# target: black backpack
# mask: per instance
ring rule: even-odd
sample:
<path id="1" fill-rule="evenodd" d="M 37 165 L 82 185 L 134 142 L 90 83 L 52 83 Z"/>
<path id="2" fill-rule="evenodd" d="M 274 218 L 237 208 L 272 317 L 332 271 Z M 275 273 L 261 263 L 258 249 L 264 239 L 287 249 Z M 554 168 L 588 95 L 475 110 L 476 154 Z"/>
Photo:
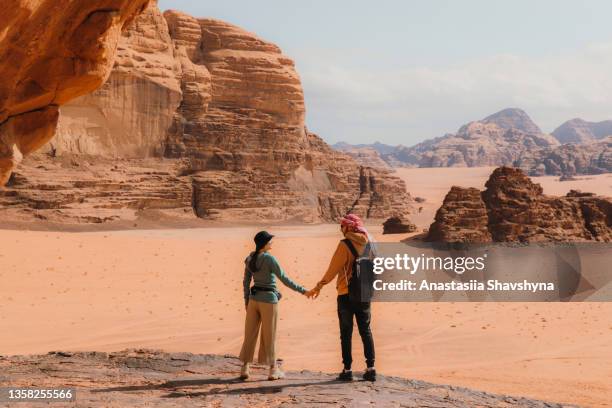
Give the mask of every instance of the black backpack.
<path id="1" fill-rule="evenodd" d="M 344 239 L 343 241 L 348 247 L 354 258 L 352 265 L 352 275 L 348 285 L 349 297 L 352 302 L 370 302 L 373 296 L 373 283 L 374 279 L 373 266 L 373 262 L 370 256 L 370 243 L 367 244 L 362 255 L 360 257 L 353 243 L 348 239 Z"/>

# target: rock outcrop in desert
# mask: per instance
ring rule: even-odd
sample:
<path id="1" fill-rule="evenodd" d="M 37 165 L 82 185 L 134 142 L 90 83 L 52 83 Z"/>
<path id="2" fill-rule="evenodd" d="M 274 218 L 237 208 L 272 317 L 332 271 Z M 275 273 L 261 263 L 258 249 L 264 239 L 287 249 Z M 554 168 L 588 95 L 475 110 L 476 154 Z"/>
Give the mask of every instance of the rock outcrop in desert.
<path id="1" fill-rule="evenodd" d="M 466 188 L 453 186 L 446 196 L 442 205 L 435 214 L 435 222 L 430 226 L 426 240 L 436 242 L 469 242 L 480 243 L 491 242 L 492 238 L 488 228 L 487 209 L 484 202 L 481 197 L 481 192 L 475 188 Z"/>
<path id="2" fill-rule="evenodd" d="M 410 200 L 403 182 L 388 171 L 360 165 L 347 155 L 333 150 L 320 138 L 306 129 L 304 121 L 305 111 L 302 86 L 292 60 L 275 45 L 226 22 L 210 19 L 198 19 L 176 11 L 161 13 L 154 2 L 127 27 L 118 41 L 116 58 L 108 80 L 95 92 L 78 98 L 62 107 L 57 137 L 44 148 L 44 152 L 23 163 L 9 182 L 9 189 L 0 199 L 14 218 L 34 216 L 58 222 L 79 222 L 134 219 L 138 212 L 153 210 L 184 215 L 190 212 L 202 218 L 224 220 L 293 220 L 310 221 L 334 219 L 350 211 L 366 217 L 379 218 L 405 214 Z"/>
<path id="3" fill-rule="evenodd" d="M 519 168 L 501 167 L 493 171 L 482 192 L 474 188 L 452 187 L 438 211 L 425 239 L 429 241 L 444 242 L 572 242 L 590 241 L 612 242 L 612 199 L 572 190 L 566 196 L 558 197 L 544 195 L 541 185 L 532 182 Z"/>
<path id="4" fill-rule="evenodd" d="M 52 138 L 57 124 L 59 106 L 79 96 L 93 91 L 105 81 L 113 65 L 115 50 L 123 28 L 146 6 L 148 0 L 94 0 L 85 2 L 76 0 L 37 0 L 31 1 L 9 0 L 3 3 L 3 10 L 0 14 L 0 26 L 2 30 L 0 37 L 0 186 L 4 185 L 10 176 L 11 172 L 24 156 L 40 148 Z"/>
<path id="5" fill-rule="evenodd" d="M 409 233 L 413 232 L 417 230 L 417 226 L 411 222 L 408 218 L 405 218 L 397 216 L 394 216 L 387 219 L 383 224 L 383 234 L 398 234 Z"/>
<path id="6" fill-rule="evenodd" d="M 55 387 L 77 386 L 76 401 L 89 407 L 226 407 L 264 407 L 342 405 L 348 406 L 363 405 L 376 406 L 441 407 L 475 406 L 499 407 L 558 408 L 571 406 L 545 402 L 527 398 L 492 394 L 469 389 L 381 375 L 377 382 L 356 381 L 348 383 L 335 380 L 335 375 L 310 371 L 289 371 L 286 378 L 278 381 L 265 381 L 267 372 L 262 366 L 253 370 L 253 378 L 245 382 L 238 380 L 240 362 L 236 357 L 185 353 L 167 353 L 153 350 L 135 349 L 112 353 L 92 352 L 54 352 L 44 355 L 0 357 L 0 385 L 4 381 L 15 387 L 37 386 L 50 388 Z"/>

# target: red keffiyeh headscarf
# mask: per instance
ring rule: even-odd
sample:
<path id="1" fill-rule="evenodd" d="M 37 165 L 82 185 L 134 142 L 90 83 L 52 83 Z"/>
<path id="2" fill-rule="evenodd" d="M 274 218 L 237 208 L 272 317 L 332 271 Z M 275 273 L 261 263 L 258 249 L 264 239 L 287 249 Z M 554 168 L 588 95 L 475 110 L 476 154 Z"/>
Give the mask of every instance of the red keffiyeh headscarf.
<path id="1" fill-rule="evenodd" d="M 367 230 L 363 227 L 363 222 L 360 217 L 354 214 L 348 214 L 343 217 L 340 221 L 341 226 L 348 227 L 349 231 L 361 233 L 367 236 Z"/>

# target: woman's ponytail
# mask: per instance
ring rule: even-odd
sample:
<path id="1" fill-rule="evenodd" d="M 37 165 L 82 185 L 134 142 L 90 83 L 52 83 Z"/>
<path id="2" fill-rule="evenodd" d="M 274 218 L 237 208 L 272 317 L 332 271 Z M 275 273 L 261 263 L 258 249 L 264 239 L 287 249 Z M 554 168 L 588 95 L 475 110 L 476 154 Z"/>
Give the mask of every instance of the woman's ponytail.
<path id="1" fill-rule="evenodd" d="M 250 271 L 252 272 L 256 272 L 258 269 L 256 264 L 259 253 L 256 249 L 251 255 L 251 257 L 248 266 Z"/>

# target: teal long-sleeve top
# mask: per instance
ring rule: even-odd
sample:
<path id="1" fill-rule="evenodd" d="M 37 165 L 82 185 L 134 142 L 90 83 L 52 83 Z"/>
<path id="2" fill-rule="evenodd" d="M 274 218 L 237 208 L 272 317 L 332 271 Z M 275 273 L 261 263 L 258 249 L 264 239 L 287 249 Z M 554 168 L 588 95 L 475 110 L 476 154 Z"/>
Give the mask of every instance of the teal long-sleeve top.
<path id="1" fill-rule="evenodd" d="M 302 294 L 306 292 L 306 289 L 289 278 L 285 273 L 274 256 L 266 252 L 259 254 L 256 263 L 258 270 L 253 273 L 248 266 L 249 262 L 254 253 L 251 253 L 245 260 L 245 267 L 243 284 L 245 304 L 250 299 L 262 302 L 275 304 L 279 300 L 275 292 L 271 291 L 258 291 L 252 296 L 250 292 L 251 280 L 254 282 L 254 286 L 270 288 L 277 292 L 276 277 L 287 287 Z"/>

